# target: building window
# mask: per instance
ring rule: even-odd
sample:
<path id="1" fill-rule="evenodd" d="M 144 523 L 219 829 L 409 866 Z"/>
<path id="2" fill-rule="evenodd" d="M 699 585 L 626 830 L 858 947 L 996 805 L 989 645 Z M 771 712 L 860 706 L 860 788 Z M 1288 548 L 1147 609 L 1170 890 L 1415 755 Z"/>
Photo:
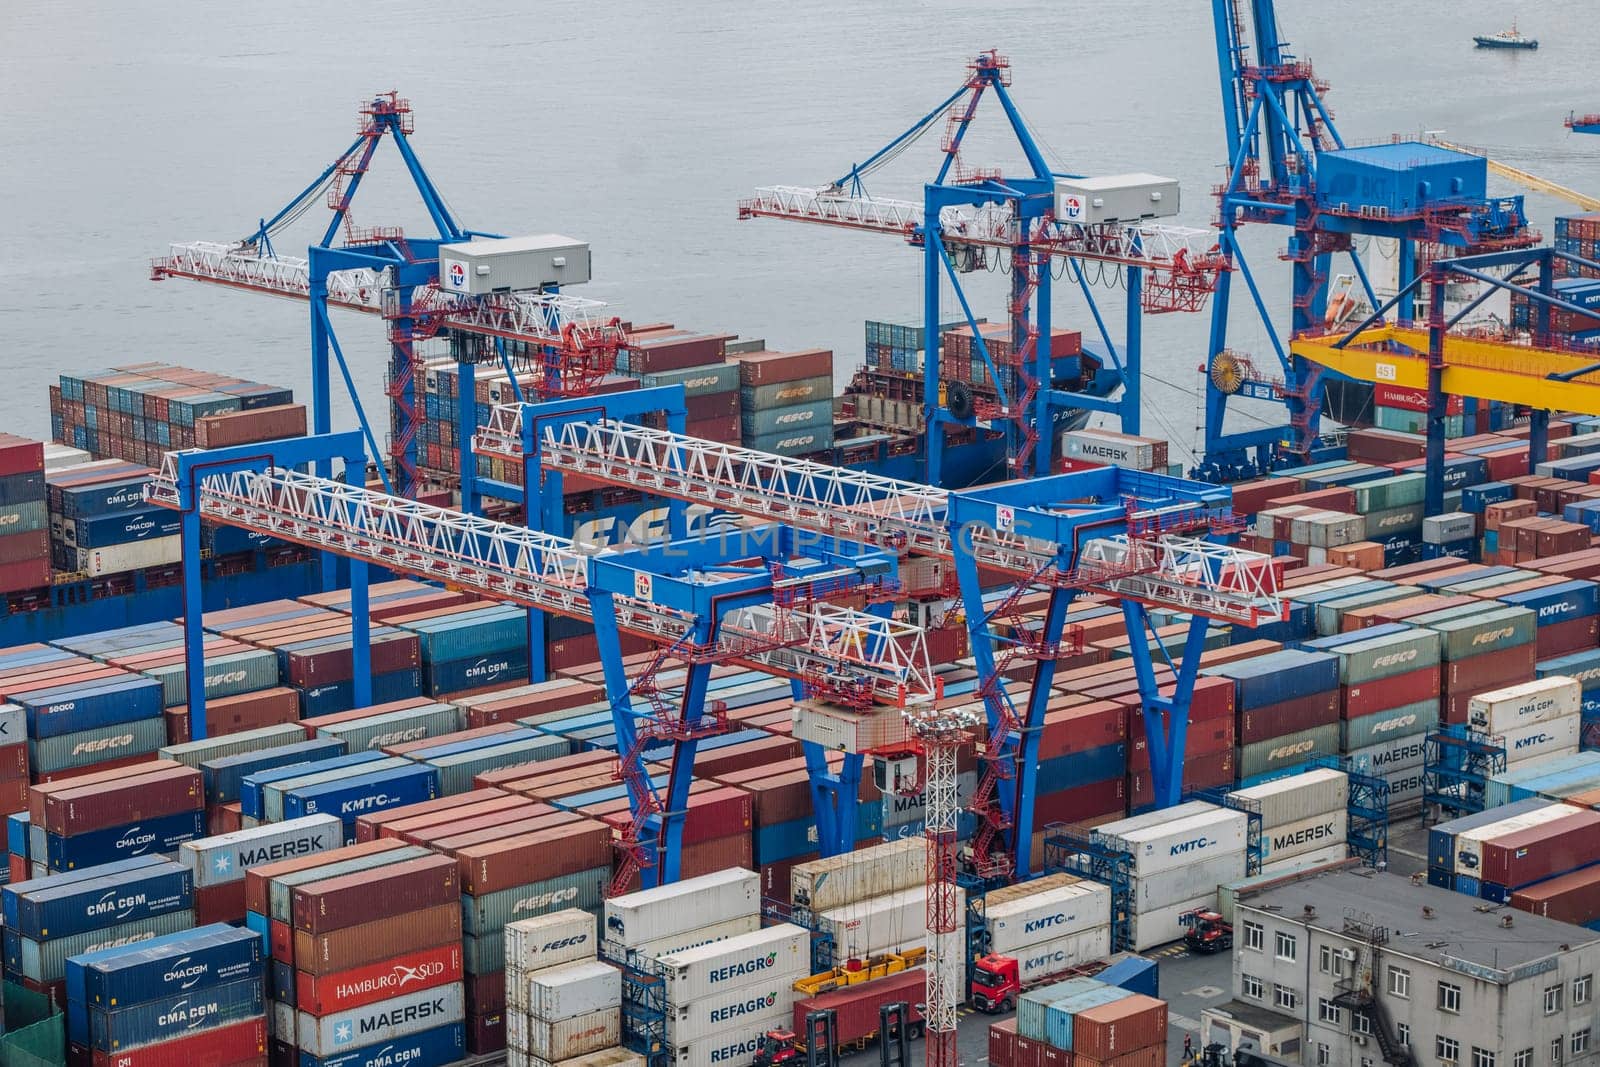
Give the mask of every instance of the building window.
<path id="1" fill-rule="evenodd" d="M 1575 1032 L 1571 1035 L 1571 1052 L 1573 1056 L 1583 1055 L 1588 1051 L 1590 1040 L 1590 1030 L 1586 1028 Z"/>
<path id="2" fill-rule="evenodd" d="M 1396 1029 L 1397 1040 L 1402 1047 L 1410 1047 L 1410 1027 L 1408 1023 L 1397 1023 Z"/>
<path id="3" fill-rule="evenodd" d="M 1516 1052 L 1514 1056 L 1513 1067 L 1532 1067 L 1533 1048 L 1528 1048 Z"/>
<path id="4" fill-rule="evenodd" d="M 1592 983 L 1592 975 L 1583 975 L 1573 979 L 1572 1002 L 1574 1006 L 1588 1003 L 1591 997 Z"/>
<path id="5" fill-rule="evenodd" d="M 1261 924 L 1246 921 L 1244 925 L 1244 947 L 1256 951 L 1263 951 L 1264 945 L 1264 929 Z"/>
<path id="6" fill-rule="evenodd" d="M 1441 1011 L 1454 1014 L 1459 1014 L 1461 1005 L 1461 987 L 1450 983 L 1438 982 L 1437 1008 Z"/>
<path id="7" fill-rule="evenodd" d="M 1563 1009 L 1563 985 L 1556 985 L 1545 988 L 1543 997 L 1544 1011 L 1545 1016 L 1557 1014 Z"/>
<path id="8" fill-rule="evenodd" d="M 1294 989 L 1280 985 L 1275 985 L 1275 996 L 1274 1003 L 1277 1008 L 1287 1011 L 1295 1011 L 1298 1007 L 1298 995 Z"/>
<path id="9" fill-rule="evenodd" d="M 1278 959 L 1291 962 L 1297 959 L 1297 944 L 1294 935 L 1280 931 L 1275 933 L 1275 955 Z"/>
<path id="10" fill-rule="evenodd" d="M 1474 1046 L 1471 1050 L 1471 1059 L 1472 1067 L 1495 1067 L 1496 1056 L 1494 1052 Z"/>
<path id="11" fill-rule="evenodd" d="M 1392 995 L 1404 999 L 1409 999 L 1410 979 L 1410 974 L 1408 970 L 1389 965 L 1387 972 L 1388 976 L 1388 992 Z"/>
<path id="12" fill-rule="evenodd" d="M 1550 1063 L 1557 1064 L 1563 1062 L 1563 1049 L 1564 1041 L 1562 1037 L 1557 1037 L 1551 1040 L 1550 1049 Z"/>
<path id="13" fill-rule="evenodd" d="M 1372 1032 L 1371 1017 L 1364 1012 L 1352 1012 L 1351 1027 L 1354 1033 L 1370 1035 Z"/>
<path id="14" fill-rule="evenodd" d="M 1241 974 L 1241 996 L 1257 1000 L 1263 999 L 1263 986 L 1261 981 L 1258 977 L 1247 974 Z"/>
<path id="15" fill-rule="evenodd" d="M 1316 1060 L 1318 1067 L 1327 1067 L 1330 1063 L 1330 1050 L 1328 1045 L 1323 1043 L 1318 1043 L 1317 1047 Z"/>
<path id="16" fill-rule="evenodd" d="M 1336 1006 L 1329 1000 L 1325 998 L 1318 998 L 1319 1021 L 1336 1026 L 1342 1025 L 1342 1009 Z"/>
<path id="17" fill-rule="evenodd" d="M 1344 977 L 1346 961 L 1342 949 L 1327 945 L 1322 945 L 1319 952 L 1319 966 L 1322 974 L 1329 974 L 1338 977 Z"/>
<path id="18" fill-rule="evenodd" d="M 1459 1061 L 1459 1042 L 1455 1039 L 1442 1036 L 1436 1037 L 1436 1058 L 1442 1061 L 1454 1063 Z"/>

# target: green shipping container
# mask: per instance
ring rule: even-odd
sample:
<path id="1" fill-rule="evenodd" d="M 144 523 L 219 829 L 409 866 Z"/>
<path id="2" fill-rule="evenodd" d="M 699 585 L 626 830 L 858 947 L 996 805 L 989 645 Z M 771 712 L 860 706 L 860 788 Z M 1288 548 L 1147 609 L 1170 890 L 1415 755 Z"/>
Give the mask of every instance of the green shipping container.
<path id="1" fill-rule="evenodd" d="M 430 758 L 424 761 L 438 769 L 440 777 L 441 795 L 450 795 L 472 791 L 475 776 L 490 770 L 530 764 L 569 754 L 573 746 L 567 738 L 549 736 L 516 740 L 507 744 Z"/>
<path id="2" fill-rule="evenodd" d="M 683 385 L 685 398 L 733 391 L 739 388 L 739 368 L 737 364 L 719 363 L 645 374 L 641 375 L 641 385 L 646 388 L 674 385 Z"/>
<path id="3" fill-rule="evenodd" d="M 183 909 L 136 921 L 41 942 L 26 938 L 21 938 L 21 972 L 26 977 L 40 983 L 56 982 L 65 979 L 65 962 L 67 958 L 105 948 L 134 943 L 194 928 L 196 915 L 192 909 Z"/>
<path id="4" fill-rule="evenodd" d="M 287 723 L 216 737 L 166 746 L 158 751 L 161 758 L 174 760 L 197 770 L 203 762 L 282 746 L 305 740 L 305 731 L 299 724 Z"/>
<path id="5" fill-rule="evenodd" d="M 1370 747 L 1393 740 L 1427 732 L 1435 728 L 1438 723 L 1440 708 L 1438 699 L 1431 699 L 1396 708 L 1381 711 L 1342 722 L 1340 751 L 1348 751 Z"/>
<path id="6" fill-rule="evenodd" d="M 110 725 L 28 742 L 30 768 L 37 773 L 48 773 L 84 767 L 108 760 L 156 753 L 166 740 L 166 723 L 163 716 Z"/>
<path id="7" fill-rule="evenodd" d="M 1305 762 L 1315 756 L 1337 754 L 1340 737 L 1340 724 L 1336 722 L 1242 746 L 1237 751 L 1236 766 L 1238 777 L 1242 780 L 1266 773 L 1292 767 Z"/>
<path id="8" fill-rule="evenodd" d="M 1315 628 L 1318 636 L 1331 636 L 1339 633 L 1344 613 L 1356 608 L 1373 606 L 1420 595 L 1422 591 L 1413 587 L 1396 585 L 1386 589 L 1376 590 L 1343 598 L 1321 602 L 1315 605 Z"/>
<path id="9" fill-rule="evenodd" d="M 1441 656 L 1441 640 L 1438 632 L 1419 627 L 1408 634 L 1397 634 L 1349 644 L 1330 650 L 1340 661 L 1340 685 L 1358 686 L 1411 671 L 1438 666 Z"/>
<path id="10" fill-rule="evenodd" d="M 743 408 L 741 412 L 741 428 L 745 437 L 759 437 L 776 433 L 799 432 L 825 426 L 831 427 L 833 402 L 830 396 L 823 400 L 768 408 Z"/>
<path id="11" fill-rule="evenodd" d="M 206 699 L 211 700 L 271 688 L 279 684 L 279 666 L 276 652 L 267 648 L 233 653 L 204 660 Z M 188 703 L 186 667 L 182 662 L 143 671 L 146 676 L 163 682 L 164 706 L 172 707 Z"/>
<path id="12" fill-rule="evenodd" d="M 1415 621 L 1438 631 L 1442 636 L 1444 660 L 1453 662 L 1526 644 L 1534 640 L 1537 614 L 1530 609 L 1507 607 L 1500 609 L 1485 610 L 1481 608 L 1468 614 L 1436 622 L 1429 615 Z"/>
<path id="13" fill-rule="evenodd" d="M 834 426 L 829 422 L 823 425 L 790 431 L 781 430 L 775 433 L 756 436 L 744 435 L 742 443 L 745 448 L 781 456 L 798 456 L 833 448 Z"/>
<path id="14" fill-rule="evenodd" d="M 572 874 L 503 890 L 477 897 L 462 895 L 463 933 L 483 938 L 500 933 L 509 923 L 571 908 L 598 912 L 604 904 L 604 891 L 610 877 L 610 868 L 595 868 Z M 498 965 L 489 967 L 490 971 L 503 968 L 503 954 Z M 497 951 L 503 953 L 503 945 Z"/>
<path id="15" fill-rule="evenodd" d="M 459 731 L 465 728 L 464 716 L 460 708 L 450 704 L 436 703 L 415 708 L 385 713 L 317 728 L 318 736 L 345 740 L 348 753 L 379 750 L 388 747 Z"/>
<path id="16" fill-rule="evenodd" d="M 746 412 L 772 408 L 811 404 L 824 400 L 832 401 L 834 385 L 830 374 L 795 381 L 780 382 L 757 386 L 744 386 L 740 388 L 742 410 Z"/>
<path id="17" fill-rule="evenodd" d="M 1419 473 L 1409 473 L 1356 484 L 1352 487 L 1355 493 L 1357 511 L 1365 515 L 1423 503 L 1426 485 L 1426 476 Z"/>

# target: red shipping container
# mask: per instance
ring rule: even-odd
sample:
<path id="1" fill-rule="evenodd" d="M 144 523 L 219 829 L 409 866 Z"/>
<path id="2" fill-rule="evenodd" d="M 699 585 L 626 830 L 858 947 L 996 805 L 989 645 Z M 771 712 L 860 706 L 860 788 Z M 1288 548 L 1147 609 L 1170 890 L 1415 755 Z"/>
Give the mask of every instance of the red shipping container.
<path id="1" fill-rule="evenodd" d="M 296 1001 L 300 1010 L 316 1015 L 324 1015 L 358 1008 L 400 995 L 463 980 L 463 951 L 459 942 L 442 945 L 423 949 L 386 961 L 347 971 L 321 976 L 300 972 L 296 973 Z"/>
<path id="2" fill-rule="evenodd" d="M 1600 620 L 1590 616 L 1537 627 L 1535 638 L 1538 659 L 1542 660 L 1594 648 L 1600 635 Z"/>
<path id="3" fill-rule="evenodd" d="M 1461 660 L 1450 661 L 1444 664 L 1442 690 L 1451 696 L 1471 690 L 1479 692 L 1532 679 L 1537 655 L 1535 642 Z"/>
<path id="4" fill-rule="evenodd" d="M 51 584 L 51 567 L 48 559 L 36 559 L 0 565 L 0 592 L 15 592 L 46 587 Z"/>
<path id="5" fill-rule="evenodd" d="M 1015 1067 L 1041 1067 L 1041 1049 L 1045 1046 L 1046 1042 L 1027 1039 L 1019 1034 L 1016 1038 L 1014 1047 Z"/>
<path id="6" fill-rule="evenodd" d="M 1034 819 L 1036 825 L 1058 822 L 1073 823 L 1098 814 L 1125 803 L 1126 783 L 1122 777 L 1102 782 L 1090 783 L 1059 791 L 1037 795 L 1035 802 Z"/>
<path id="7" fill-rule="evenodd" d="M 48 831 L 67 836 L 85 833 L 204 807 L 202 776 L 199 771 L 186 767 L 174 766 L 159 768 L 144 774 L 119 776 L 118 780 L 96 782 L 74 788 L 58 787 L 42 791 L 42 817 L 38 824 Z"/>
<path id="8" fill-rule="evenodd" d="M 763 898 L 769 898 L 788 903 L 792 902 L 792 883 L 791 876 L 794 867 L 802 863 L 820 858 L 820 853 L 811 853 L 805 855 L 779 861 L 761 866 L 759 870 L 761 881 Z"/>
<path id="9" fill-rule="evenodd" d="M 506 980 L 504 970 L 474 975 L 464 975 L 464 982 L 467 1014 L 484 1015 L 505 1011 L 506 1006 Z"/>
<path id="10" fill-rule="evenodd" d="M 207 834 L 213 836 L 235 832 L 243 828 L 241 802 L 232 802 L 228 804 L 212 806 L 207 809 Z"/>
<path id="11" fill-rule="evenodd" d="M 1154 1046 L 1166 1046 L 1168 1011 L 1166 1002 L 1139 994 L 1135 994 L 1123 999 L 1078 1012 L 1072 1022 L 1072 1041 L 1074 1053 L 1098 1061 L 1109 1060 L 1126 1053 Z"/>
<path id="12" fill-rule="evenodd" d="M 1380 384 L 1374 384 L 1373 403 L 1379 406 L 1425 413 L 1428 409 L 1427 390 Z M 1464 399 L 1459 396 L 1447 396 L 1446 411 L 1448 415 L 1461 415 L 1464 410 Z"/>
<path id="13" fill-rule="evenodd" d="M 31 562 L 36 563 L 42 562 L 49 563 L 49 530 L 39 530 L 0 537 L 0 565 Z"/>
<path id="14" fill-rule="evenodd" d="M 248 1020 L 137 1048 L 112 1052 L 94 1051 L 93 1067 L 227 1067 L 259 1061 L 267 1052 L 267 1023 L 265 1018 Z"/>
<path id="15" fill-rule="evenodd" d="M 1199 757 L 1191 755 L 1184 761 L 1183 786 L 1185 791 L 1232 784 L 1234 780 L 1235 752 L 1231 748 L 1225 752 Z M 1154 789 L 1150 771 L 1147 765 L 1136 771 L 1129 771 L 1127 792 L 1129 810 L 1141 809 L 1154 804 Z"/>
<path id="16" fill-rule="evenodd" d="M 1039 760 L 1045 760 L 1089 750 L 1107 744 L 1114 744 L 1127 739 L 1129 714 L 1125 706 L 1112 701 L 1098 701 L 1058 710 L 1047 710 L 1040 740 Z"/>
<path id="17" fill-rule="evenodd" d="M 0 434 L 0 477 L 44 470 L 43 443 L 11 434 Z"/>
<path id="18" fill-rule="evenodd" d="M 297 969 L 318 975 L 334 973 L 397 957 L 422 946 L 443 944 L 460 938 L 462 919 L 460 902 L 456 902 L 315 935 L 305 931 L 295 931 L 292 960 Z"/>
<path id="19" fill-rule="evenodd" d="M 829 350 L 818 349 L 791 353 L 765 351 L 734 356 L 732 360 L 739 364 L 741 385 L 756 386 L 830 375 L 833 371 L 833 353 Z"/>
<path id="20" fill-rule="evenodd" d="M 1480 880 L 1513 889 L 1533 884 L 1557 875 L 1586 867 L 1600 860 L 1600 812 L 1575 808 L 1571 814 L 1529 829 L 1484 840 Z"/>
<path id="21" fill-rule="evenodd" d="M 295 930 L 318 934 L 425 909 L 460 898 L 457 864 L 449 857 L 440 855 L 420 858 L 340 877 L 308 883 L 294 888 L 291 895 Z"/>
<path id="22" fill-rule="evenodd" d="M 880 978 L 868 983 L 809 998 L 798 999 L 794 1004 L 795 1034 L 805 1034 L 805 1019 L 811 1011 L 830 1010 L 834 1011 L 838 1039 L 841 1046 L 856 1043 L 877 1031 L 880 1021 L 880 1005 L 901 1002 L 909 1005 L 909 1021 L 918 1022 L 923 1018 L 917 1006 L 924 998 L 926 975 L 918 968 Z"/>
<path id="23" fill-rule="evenodd" d="M 218 923 L 240 924 L 244 921 L 246 913 L 245 902 L 245 888 L 242 880 L 235 880 L 230 882 L 208 887 L 196 887 L 193 897 L 197 926 Z"/>
<path id="24" fill-rule="evenodd" d="M 1600 918 L 1600 866 L 1593 866 L 1543 881 L 1514 892 L 1510 902 L 1512 906 L 1530 913 L 1577 925 L 1585 925 Z"/>
<path id="25" fill-rule="evenodd" d="M 268 890 L 270 881 L 287 875 L 346 860 L 405 847 L 401 841 L 384 840 L 350 845 L 324 853 L 297 857 L 247 868 L 244 875 L 247 911 L 262 915 L 268 914 Z"/>
<path id="26" fill-rule="evenodd" d="M 1066 1050 L 1060 1049 L 1048 1044 L 1042 1044 L 1039 1049 L 1041 1067 L 1072 1067 L 1074 1058 L 1073 1053 Z"/>
<path id="27" fill-rule="evenodd" d="M 1015 1018 L 1003 1022 L 992 1024 L 989 1029 L 988 1054 L 989 1063 L 995 1067 L 1014 1067 L 1015 1061 L 1017 1036 Z"/>
<path id="28" fill-rule="evenodd" d="M 1309 694 L 1299 698 L 1238 713 L 1236 732 L 1236 743 L 1241 745 L 1276 737 L 1284 736 L 1336 721 L 1339 717 L 1339 693 L 1334 691 Z"/>
<path id="29" fill-rule="evenodd" d="M 1094 1060 L 1082 1054 L 1074 1054 L 1074 1067 L 1164 1067 L 1166 1060 L 1166 1049 L 1163 1043 L 1125 1053 L 1109 1060 L 1101 1061 Z"/>
<path id="30" fill-rule="evenodd" d="M 27 742 L 23 741 L 16 744 L 0 746 L 0 783 L 19 779 L 26 782 L 29 776 Z"/>
<path id="31" fill-rule="evenodd" d="M 1361 685 L 1342 687 L 1342 717 L 1347 720 L 1436 698 L 1440 695 L 1441 678 L 1439 667 L 1428 667 Z"/>
<path id="32" fill-rule="evenodd" d="M 465 1017 L 466 1042 L 469 1053 L 481 1056 L 500 1051 L 506 1048 L 505 1020 L 502 1011 L 482 1014 L 470 1014 Z"/>

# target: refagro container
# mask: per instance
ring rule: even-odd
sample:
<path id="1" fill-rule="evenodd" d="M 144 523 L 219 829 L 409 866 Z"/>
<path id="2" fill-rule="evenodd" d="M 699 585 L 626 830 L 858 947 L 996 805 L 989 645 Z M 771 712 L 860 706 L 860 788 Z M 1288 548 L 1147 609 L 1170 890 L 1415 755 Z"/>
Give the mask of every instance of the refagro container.
<path id="1" fill-rule="evenodd" d="M 560 1021 L 546 1021 L 515 1012 L 506 1014 L 506 1042 L 508 1047 L 544 1062 L 560 1062 L 617 1045 L 620 1039 L 620 1007 L 609 1007 Z M 668 1026 L 670 1035 L 671 1022 L 669 1017 Z"/>
<path id="2" fill-rule="evenodd" d="M 692 1044 L 729 1031 L 748 1029 L 750 1020 L 769 1017 L 780 1012 L 790 1014 L 797 996 L 794 986 L 795 981 L 806 976 L 803 969 L 792 974 L 771 976 L 719 995 L 669 1007 L 666 1023 L 668 1044 L 675 1047 L 682 1044 Z"/>
<path id="3" fill-rule="evenodd" d="M 805 970 L 809 965 L 809 932 L 792 924 L 779 924 L 756 932 L 660 958 L 659 962 L 664 972 L 668 1004 L 685 1004 L 700 998 L 719 995 L 729 990 L 743 988 L 774 973 L 791 974 Z"/>
<path id="4" fill-rule="evenodd" d="M 317 1017 L 305 1012 L 297 1012 L 297 1044 L 302 1053 L 325 1058 L 335 1052 L 345 1052 L 395 1040 L 419 1032 L 458 1022 L 464 1017 L 464 987 L 458 983 L 412 993 L 349 1011 Z"/>
<path id="5" fill-rule="evenodd" d="M 608 964 L 592 960 L 581 960 L 537 972 L 527 977 L 528 1010 L 534 1017 L 546 1022 L 556 1022 L 619 1006 L 621 1001 L 621 972 Z"/>
<path id="6" fill-rule="evenodd" d="M 1274 863 L 1307 853 L 1345 846 L 1348 832 L 1348 811 L 1342 807 L 1337 810 L 1262 831 L 1262 863 Z"/>
<path id="7" fill-rule="evenodd" d="M 1260 812 L 1262 831 L 1295 823 L 1333 811 L 1344 811 L 1348 803 L 1348 777 L 1344 772 L 1327 768 L 1317 768 L 1259 785 L 1235 791 L 1228 795 L 1240 799 Z"/>
<path id="8" fill-rule="evenodd" d="M 920 840 L 895 840 L 836 856 L 800 863 L 791 871 L 791 899 L 794 904 L 821 911 L 868 898 L 925 885 L 927 872 L 926 847 Z"/>
<path id="9" fill-rule="evenodd" d="M 338 819 L 330 815 L 314 815 L 185 843 L 180 850 L 180 861 L 193 872 L 196 888 L 203 888 L 241 880 L 248 867 L 293 857 L 330 851 L 343 845 L 342 827 Z"/>
<path id="10" fill-rule="evenodd" d="M 1111 907 L 1109 887 L 1062 874 L 988 893 L 981 904 L 989 951 L 1010 954 L 1016 949 L 1062 939 L 1109 924 Z"/>
<path id="11" fill-rule="evenodd" d="M 1461 831 L 1456 835 L 1453 871 L 1458 877 L 1464 875 L 1480 879 L 1483 866 L 1483 847 L 1485 842 L 1562 819 L 1570 815 L 1573 810 L 1570 806 L 1557 804 L 1537 809 L 1494 822 Z"/>
<path id="12" fill-rule="evenodd" d="M 605 902 L 603 938 L 629 948 L 692 930 L 707 917 L 733 918 L 760 912 L 760 875 L 747 870 L 730 869 L 614 898 Z"/>
<path id="13" fill-rule="evenodd" d="M 1497 734 L 1551 721 L 1566 716 L 1579 714 L 1582 703 L 1582 691 L 1580 683 L 1574 679 L 1560 676 L 1549 676 L 1531 682 L 1478 694 L 1469 701 L 1468 722 L 1475 731 Z"/>

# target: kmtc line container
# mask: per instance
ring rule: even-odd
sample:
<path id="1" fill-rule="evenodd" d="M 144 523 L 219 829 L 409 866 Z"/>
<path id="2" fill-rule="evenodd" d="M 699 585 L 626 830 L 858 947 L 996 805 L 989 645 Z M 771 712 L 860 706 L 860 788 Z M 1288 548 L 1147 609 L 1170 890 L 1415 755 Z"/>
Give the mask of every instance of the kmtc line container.
<path id="1" fill-rule="evenodd" d="M 1109 887 L 1092 882 L 1080 881 L 1073 884 L 1045 888 L 1029 895 L 1014 897 L 998 903 L 988 897 L 984 899 L 984 926 L 989 935 L 989 951 L 1010 954 L 1019 949 L 1105 926 L 1110 923 L 1111 897 Z"/>
<path id="2" fill-rule="evenodd" d="M 91 1046 L 98 1052 L 113 1053 L 124 1049 L 153 1044 L 184 1035 L 201 1026 L 224 1026 L 262 1015 L 265 1009 L 263 979 L 258 977 L 180 994 L 113 1010 L 94 1008 L 88 1010 L 88 1028 Z"/>
<path id="3" fill-rule="evenodd" d="M 669 1003 L 688 1003 L 697 998 L 718 995 L 730 989 L 739 988 L 770 973 L 792 973 L 805 968 L 809 961 L 809 934 L 801 928 L 788 924 L 780 924 L 750 934 L 661 958 Z"/>
<path id="4" fill-rule="evenodd" d="M 285 791 L 283 799 L 283 816 L 290 819 L 318 813 L 336 814 L 346 825 L 348 841 L 354 842 L 354 821 L 361 813 L 403 806 L 435 798 L 439 795 L 437 769 L 426 765 L 411 764 L 308 786 L 297 786 Z"/>
<path id="5" fill-rule="evenodd" d="M 122 947 L 68 958 L 66 972 L 68 1000 L 109 1010 L 161 997 L 176 996 L 195 990 L 260 977 L 265 967 L 261 940 L 249 931 L 223 924 L 214 924 Z"/>
<path id="6" fill-rule="evenodd" d="M 335 1053 L 399 1039 L 424 1031 L 458 1022 L 464 1017 L 464 989 L 459 983 L 407 994 L 353 1010 L 319 1017 L 303 1012 L 297 1013 L 297 1044 L 302 1053 L 321 1058 L 324 1063 Z"/>
<path id="7" fill-rule="evenodd" d="M 193 871 L 197 889 L 242 880 L 246 868 L 291 857 L 329 851 L 343 844 L 343 827 L 335 816 L 318 814 L 230 833 L 185 844 L 180 853 L 182 863 Z"/>
<path id="8" fill-rule="evenodd" d="M 1133 857 L 1135 875 L 1142 877 L 1191 863 L 1204 852 L 1244 852 L 1247 820 L 1245 813 L 1206 805 L 1210 809 L 1179 819 L 1173 819 L 1171 811 L 1163 813 L 1169 817 L 1150 825 L 1139 825 L 1130 830 L 1117 828 L 1121 825 L 1114 823 L 1095 830 L 1096 836 Z"/>
<path id="9" fill-rule="evenodd" d="M 52 886 L 48 884 L 17 895 L 16 922 L 7 926 L 25 937 L 45 941 L 192 907 L 193 887 L 191 872 L 178 863 L 165 861 L 133 872 L 124 872 Z"/>
<path id="10" fill-rule="evenodd" d="M 625 895 L 606 901 L 602 937 L 629 947 L 694 929 L 707 916 L 728 918 L 760 911 L 760 875 L 747 870 L 730 869 L 656 888 Z"/>
<path id="11" fill-rule="evenodd" d="M 360 752 L 319 762 L 313 767 L 289 767 L 254 773 L 245 777 L 242 783 L 240 800 L 242 813 L 253 818 L 274 821 L 281 816 L 281 798 L 283 786 L 293 784 L 307 784 L 329 780 L 338 772 L 358 767 L 361 773 L 386 767 L 400 766 L 403 762 L 376 752 Z"/>

